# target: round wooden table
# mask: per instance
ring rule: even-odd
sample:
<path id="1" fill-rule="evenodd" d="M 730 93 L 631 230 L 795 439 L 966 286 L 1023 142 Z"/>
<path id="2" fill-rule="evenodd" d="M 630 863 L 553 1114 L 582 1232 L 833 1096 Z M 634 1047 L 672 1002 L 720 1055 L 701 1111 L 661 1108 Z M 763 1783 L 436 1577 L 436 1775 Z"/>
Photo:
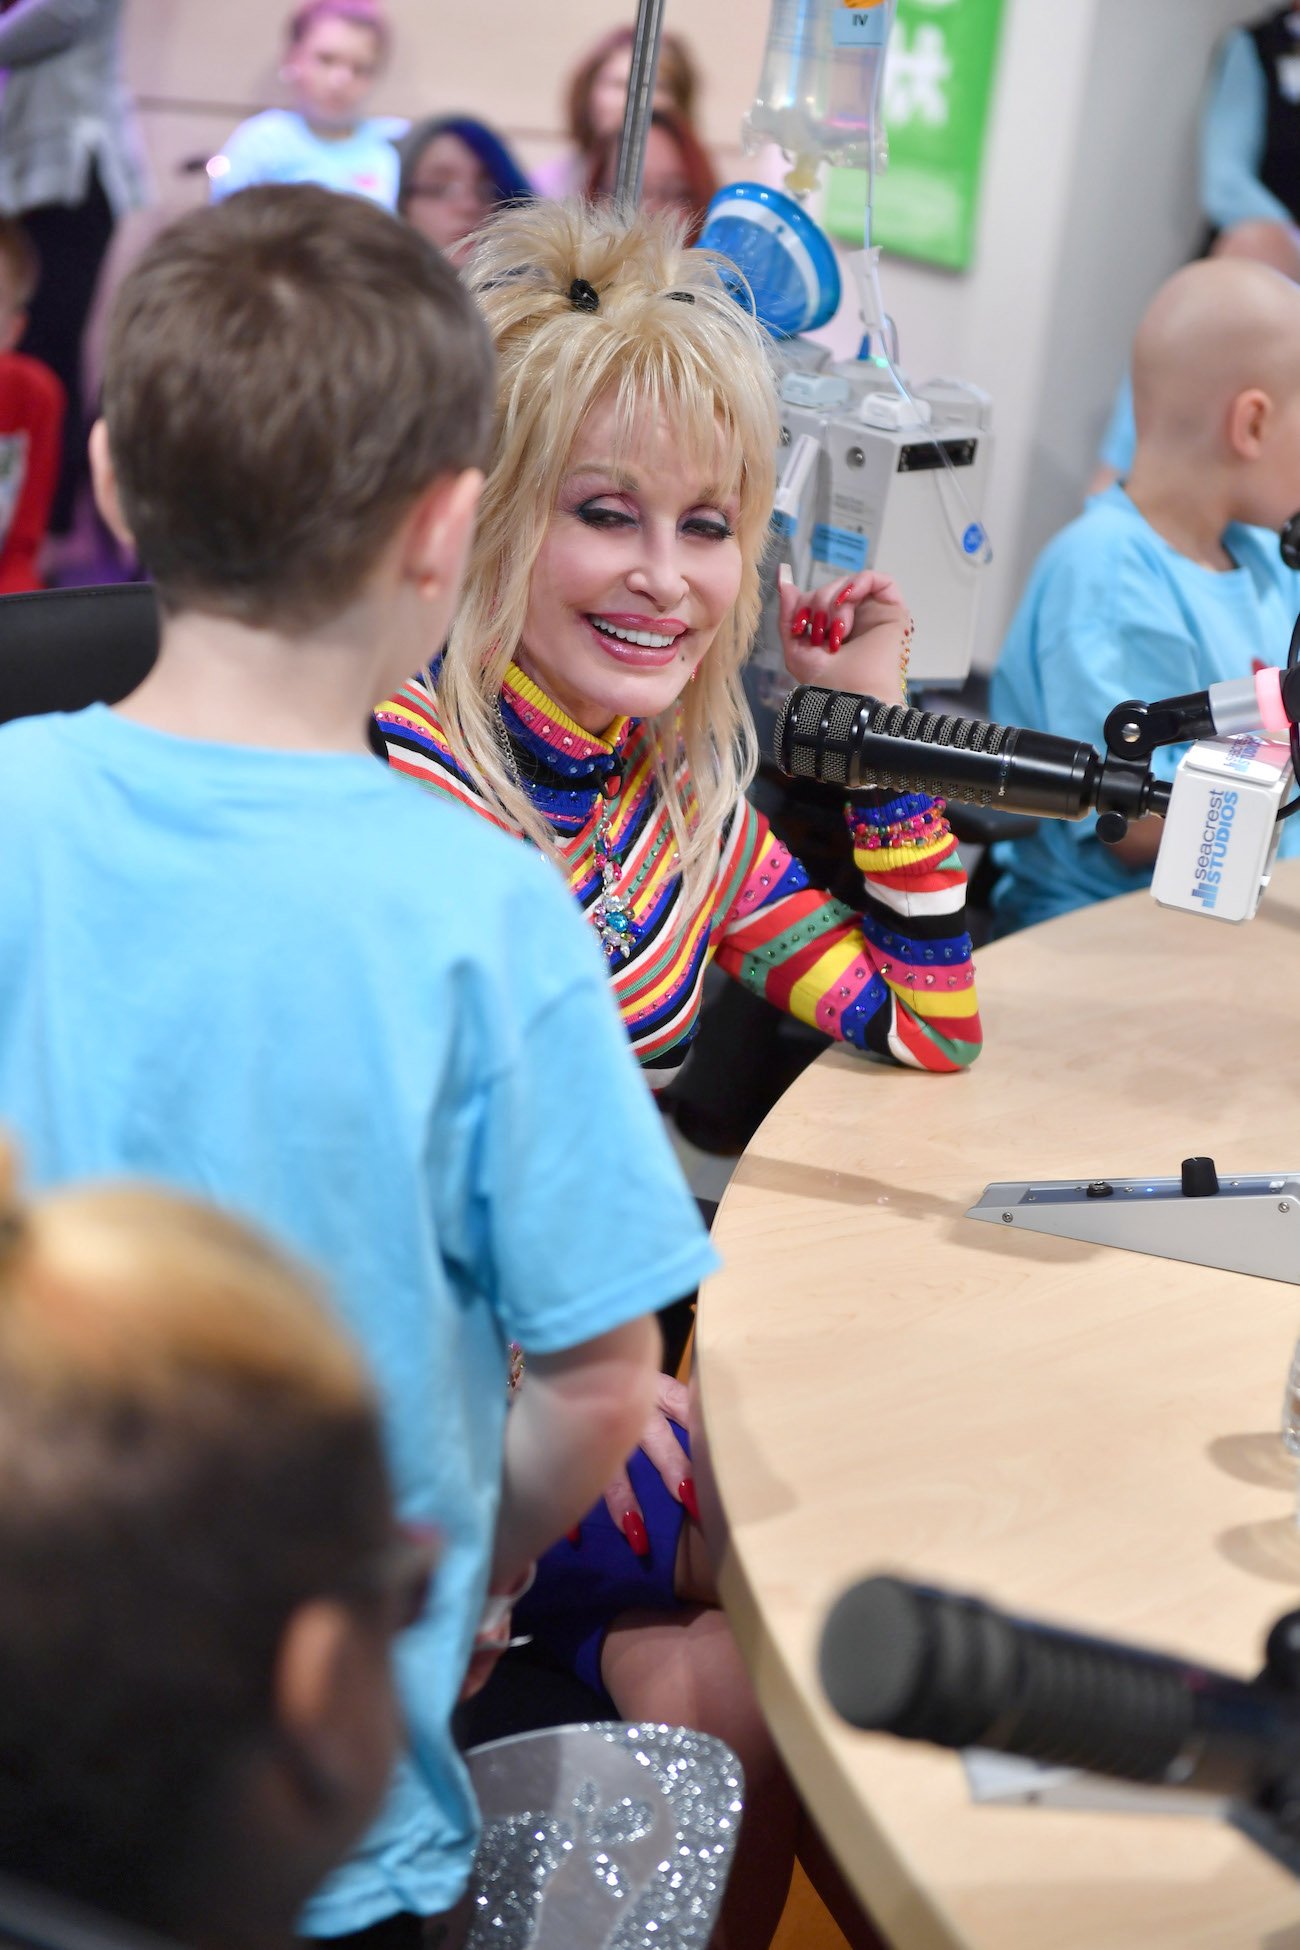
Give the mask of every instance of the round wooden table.
<path id="1" fill-rule="evenodd" d="M 832 1049 L 792 1087 L 749 1145 L 714 1225 L 726 1268 L 706 1286 L 697 1324 L 701 1498 L 726 1604 L 783 1752 L 831 1846 L 895 1946 L 1099 1946 L 1300 1946 L 1300 1884 L 1225 1826 L 1191 1818 L 973 1805 L 956 1755 L 847 1729 L 824 1704 L 814 1665 L 820 1628 L 833 1599 L 859 1576 L 885 1569 L 978 1593 L 1005 1607 L 1183 1654 L 1244 1676 L 1257 1669 L 1268 1624 L 1300 1600 L 1300 1538 L 1294 1520 L 1295 1473 L 1276 1436 L 1287 1365 L 1300 1328 L 1300 1287 L 970 1222 L 963 1215 L 989 1181 L 1174 1174 L 1185 1155 L 1211 1154 L 1225 1173 L 1300 1170 L 1300 862 L 1279 867 L 1255 922 L 1239 928 L 1160 910 L 1144 892 L 1057 920 L 986 950 L 978 962 L 986 1051 L 969 1074 L 938 1078 L 874 1066 Z"/>

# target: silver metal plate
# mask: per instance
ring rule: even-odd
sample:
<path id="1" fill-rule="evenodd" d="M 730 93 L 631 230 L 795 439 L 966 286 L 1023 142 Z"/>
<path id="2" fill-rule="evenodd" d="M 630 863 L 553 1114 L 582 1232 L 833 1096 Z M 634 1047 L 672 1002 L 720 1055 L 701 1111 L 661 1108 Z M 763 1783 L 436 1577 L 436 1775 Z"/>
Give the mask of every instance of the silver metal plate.
<path id="1" fill-rule="evenodd" d="M 990 1184 L 965 1216 L 1011 1230 L 1029 1231 L 1292 1283 L 1300 1283 L 1300 1174 L 1285 1172 L 1269 1175 L 1220 1176 L 1220 1192 L 1207 1197 L 1187 1197 L 1178 1178 L 1006 1182 Z M 1110 1193 L 1098 1195 L 1089 1186 L 1109 1185 Z"/>

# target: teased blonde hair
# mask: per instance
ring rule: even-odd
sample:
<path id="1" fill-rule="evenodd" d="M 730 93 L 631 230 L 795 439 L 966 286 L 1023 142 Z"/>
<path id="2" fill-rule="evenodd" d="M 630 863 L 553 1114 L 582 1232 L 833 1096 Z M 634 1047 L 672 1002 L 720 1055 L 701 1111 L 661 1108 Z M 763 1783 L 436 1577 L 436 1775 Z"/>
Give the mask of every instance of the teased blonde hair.
<path id="1" fill-rule="evenodd" d="M 742 574 L 739 595 L 683 697 L 654 721 L 656 771 L 674 832 L 683 877 L 679 923 L 697 911 L 713 887 L 722 828 L 751 778 L 758 754 L 740 674 L 760 617 L 759 579 L 774 488 L 778 414 L 766 336 L 724 280 L 724 261 L 683 244 L 680 217 L 625 219 L 610 209 L 540 203 L 498 216 L 484 229 L 467 274 L 487 319 L 498 357 L 496 442 L 463 594 L 438 681 L 440 709 L 454 755 L 509 824 L 554 854 L 554 837 L 503 756 L 498 701 L 505 672 L 521 639 L 532 575 L 579 430 L 596 404 L 612 397 L 628 448 L 643 418 L 665 418 L 680 438 L 684 460 L 711 478 L 722 464 L 718 492 L 737 493 Z M 575 309 L 569 287 L 581 278 L 600 295 L 596 311 Z"/>

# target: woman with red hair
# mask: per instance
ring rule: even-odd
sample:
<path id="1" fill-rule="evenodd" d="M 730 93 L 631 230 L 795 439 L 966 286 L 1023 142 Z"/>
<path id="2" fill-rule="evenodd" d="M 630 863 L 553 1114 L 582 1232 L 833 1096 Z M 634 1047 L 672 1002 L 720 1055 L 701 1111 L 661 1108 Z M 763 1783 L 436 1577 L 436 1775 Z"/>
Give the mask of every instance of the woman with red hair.
<path id="1" fill-rule="evenodd" d="M 631 70 L 634 32 L 630 26 L 612 30 L 594 45 L 572 73 L 566 92 L 566 125 L 571 149 L 531 172 L 538 195 L 556 198 L 582 193 L 587 186 L 594 154 L 617 136 L 622 126 Z M 688 48 L 681 38 L 669 31 L 662 36 L 653 108 L 673 111 L 683 122 L 693 126 L 699 88 L 698 74 Z"/>

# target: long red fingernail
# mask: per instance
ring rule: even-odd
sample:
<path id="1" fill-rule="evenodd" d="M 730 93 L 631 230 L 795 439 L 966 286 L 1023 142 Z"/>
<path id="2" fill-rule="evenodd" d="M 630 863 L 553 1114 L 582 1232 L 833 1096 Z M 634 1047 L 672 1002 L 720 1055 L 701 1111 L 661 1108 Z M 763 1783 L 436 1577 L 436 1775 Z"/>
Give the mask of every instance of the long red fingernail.
<path id="1" fill-rule="evenodd" d="M 835 599 L 836 606 L 843 604 L 846 600 L 853 585 L 851 580 L 839 594 Z"/>
<path id="2" fill-rule="evenodd" d="M 823 646 L 826 640 L 828 625 L 828 617 L 826 612 L 818 611 L 814 616 L 812 621 L 811 644 L 814 648 Z"/>
<path id="3" fill-rule="evenodd" d="M 847 632 L 847 624 L 843 621 L 837 619 L 831 626 L 827 646 L 828 651 L 831 655 L 838 653 L 841 648 Z"/>
<path id="4" fill-rule="evenodd" d="M 581 1547 L 581 1531 L 580 1526 L 576 1526 L 567 1532 L 567 1540 L 572 1547 L 577 1548 Z"/>
<path id="5" fill-rule="evenodd" d="M 632 1511 L 625 1513 L 622 1523 L 622 1528 L 628 1543 L 638 1557 L 647 1557 L 650 1553 L 650 1547 L 645 1525 L 640 1515 Z"/>
<path id="6" fill-rule="evenodd" d="M 809 627 L 810 617 L 810 611 L 808 607 L 804 607 L 795 614 L 791 626 L 791 633 L 794 638 L 801 638 Z"/>
<path id="7" fill-rule="evenodd" d="M 688 1477 L 682 1480 L 678 1487 L 679 1499 L 693 1521 L 698 1525 L 701 1520 L 697 1495 L 693 1479 Z"/>

